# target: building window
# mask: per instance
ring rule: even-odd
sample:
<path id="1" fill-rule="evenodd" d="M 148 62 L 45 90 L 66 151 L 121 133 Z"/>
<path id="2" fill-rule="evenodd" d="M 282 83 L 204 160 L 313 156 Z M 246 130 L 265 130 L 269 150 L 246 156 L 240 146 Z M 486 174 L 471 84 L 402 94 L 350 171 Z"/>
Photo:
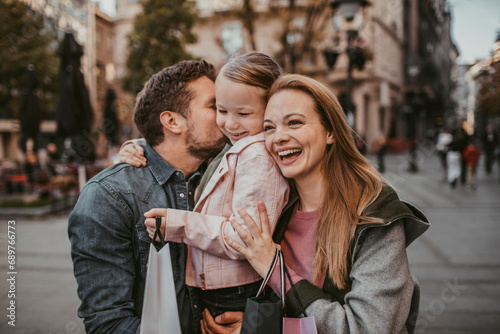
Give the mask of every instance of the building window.
<path id="1" fill-rule="evenodd" d="M 227 56 L 229 57 L 239 51 L 243 48 L 242 25 L 240 21 L 232 21 L 228 22 L 225 22 L 222 27 L 222 44 Z"/>

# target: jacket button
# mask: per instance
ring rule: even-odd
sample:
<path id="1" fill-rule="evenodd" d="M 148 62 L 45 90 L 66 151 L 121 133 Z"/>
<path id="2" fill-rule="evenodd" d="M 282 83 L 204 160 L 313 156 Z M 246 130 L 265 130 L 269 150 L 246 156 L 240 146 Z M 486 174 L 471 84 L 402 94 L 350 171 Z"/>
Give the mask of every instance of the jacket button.
<path id="1" fill-rule="evenodd" d="M 182 197 L 180 198 L 184 198 L 185 195 L 182 193 L 178 196 Z"/>

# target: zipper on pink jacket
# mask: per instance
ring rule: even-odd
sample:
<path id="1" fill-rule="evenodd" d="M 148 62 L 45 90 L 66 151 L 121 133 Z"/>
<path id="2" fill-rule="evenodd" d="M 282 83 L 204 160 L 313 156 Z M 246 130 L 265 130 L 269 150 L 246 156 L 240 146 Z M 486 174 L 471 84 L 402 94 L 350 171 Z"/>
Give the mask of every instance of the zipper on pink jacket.
<path id="1" fill-rule="evenodd" d="M 202 271 L 199 275 L 201 279 L 201 288 L 202 290 L 206 290 L 205 276 L 204 269 L 204 258 L 205 252 L 202 252 Z"/>

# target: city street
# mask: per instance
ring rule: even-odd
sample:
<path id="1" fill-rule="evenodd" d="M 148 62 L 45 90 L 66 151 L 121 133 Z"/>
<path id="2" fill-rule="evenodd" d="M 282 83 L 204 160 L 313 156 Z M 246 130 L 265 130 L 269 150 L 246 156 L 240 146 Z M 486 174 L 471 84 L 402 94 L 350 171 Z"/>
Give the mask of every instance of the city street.
<path id="1" fill-rule="evenodd" d="M 485 175 L 482 159 L 478 171 L 478 189 L 470 191 L 459 185 L 455 190 L 443 181 L 437 156 L 424 145 L 419 149 L 417 159 L 420 170 L 414 174 L 406 172 L 407 162 L 405 155 L 392 155 L 386 157 L 387 171 L 384 176 L 396 187 L 401 198 L 419 207 L 429 218 L 432 224 L 431 228 L 407 249 L 412 271 L 421 284 L 421 295 L 420 312 L 416 333 L 472 333 L 498 333 L 500 326 L 500 233 L 500 189 L 498 164 L 492 175 Z M 69 242 L 67 235 L 67 219 L 69 212 L 59 214 L 35 219 L 19 217 L 2 217 L 0 228 L 0 270 L 1 274 L 0 295 L 0 309 L 3 313 L 0 324 L 0 333 L 33 334 L 84 334 L 83 322 L 75 314 L 80 301 L 76 294 L 76 282 L 73 276 Z M 15 299 L 9 297 L 9 291 L 12 287 L 7 254 L 7 232 L 9 220 L 15 220 L 15 271 Z M 15 328 L 9 325 L 9 302 L 15 300 Z"/>

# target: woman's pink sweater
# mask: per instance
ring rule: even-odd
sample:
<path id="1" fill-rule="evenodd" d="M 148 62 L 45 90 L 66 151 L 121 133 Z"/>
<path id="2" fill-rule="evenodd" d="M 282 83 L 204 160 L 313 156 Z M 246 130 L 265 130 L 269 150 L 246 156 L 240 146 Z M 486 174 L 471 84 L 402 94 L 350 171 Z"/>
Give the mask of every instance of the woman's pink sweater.
<path id="1" fill-rule="evenodd" d="M 298 211 L 298 204 L 294 210 L 283 239 L 281 243 L 281 247 L 285 259 L 285 263 L 287 267 L 294 284 L 303 279 L 305 279 L 312 283 L 313 279 L 312 263 L 313 257 L 314 243 L 316 236 L 316 230 L 321 211 L 320 209 L 312 212 L 308 212 Z M 280 273 L 278 265 L 272 275 L 268 284 L 279 296 L 280 293 Z M 285 277 L 286 287 L 286 292 L 291 288 L 288 280 Z M 320 280 L 321 284 L 316 286 L 322 289 L 325 273 Z"/>

